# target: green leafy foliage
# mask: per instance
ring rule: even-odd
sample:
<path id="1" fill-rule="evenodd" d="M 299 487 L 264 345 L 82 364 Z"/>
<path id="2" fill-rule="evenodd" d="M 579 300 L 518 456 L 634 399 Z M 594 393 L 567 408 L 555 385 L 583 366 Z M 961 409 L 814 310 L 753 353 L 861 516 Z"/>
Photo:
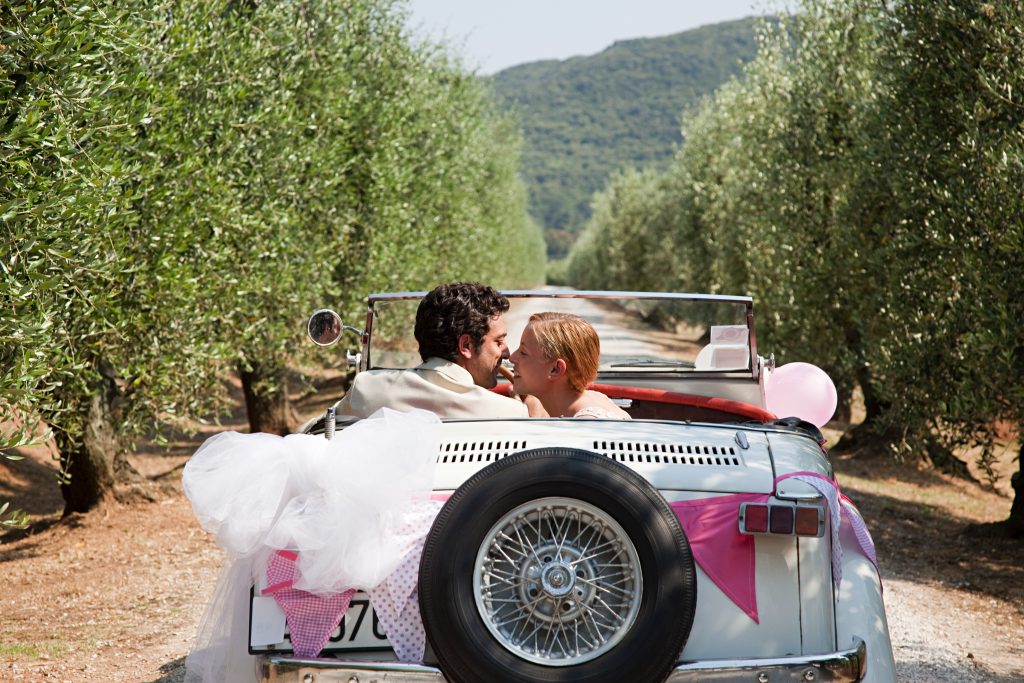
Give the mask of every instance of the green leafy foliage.
<path id="1" fill-rule="evenodd" d="M 1024 375 L 1024 346 L 1019 333 L 1024 307 L 1022 238 L 1024 234 L 1024 65 L 1024 8 L 1018 3 L 971 2 L 954 5 L 896 5 L 887 28 L 879 76 L 889 106 L 878 108 L 885 137 L 873 141 L 872 156 L 881 166 L 903 170 L 885 179 L 892 206 L 885 216 L 884 253 L 890 257 L 884 286 L 893 293 L 880 317 L 887 334 L 880 336 L 876 353 L 886 398 L 908 415 L 903 423 L 890 410 L 887 423 L 905 428 L 901 446 L 934 434 L 950 445 L 975 444 L 983 446 L 983 464 L 992 457 L 997 423 L 1003 420 L 1018 428 L 1024 420 L 1021 386 Z"/>
<path id="2" fill-rule="evenodd" d="M 1024 215 L 1024 10 L 1019 3 L 883 3 L 807 0 L 797 14 L 761 28 L 759 56 L 698 111 L 684 118 L 685 140 L 665 173 L 617 176 L 594 202 L 594 215 L 567 263 L 570 282 L 581 286 L 668 289 L 752 294 L 760 303 L 759 343 L 785 361 L 802 360 L 819 364 L 833 377 L 843 397 L 860 385 L 867 401 L 869 423 L 901 453 L 980 444 L 986 465 L 1001 423 L 1020 428 L 1024 349 L 1019 332 L 1024 313 L 1022 241 Z"/>
<path id="3" fill-rule="evenodd" d="M 496 108 L 487 87 L 436 47 L 417 43 L 406 33 L 404 8 L 391 0 L 326 0 L 298 3 L 167 0 L 70 6 L 55 2 L 10 2 L 0 7 L 0 159 L 0 310 L 0 421 L 12 427 L 0 437 L 0 452 L 36 439 L 38 419 L 52 427 L 64 456 L 103 450 L 110 439 L 211 418 L 225 406 L 224 376 L 233 368 L 263 369 L 261 391 L 273 393 L 276 372 L 315 353 L 303 339 L 304 319 L 315 308 L 332 304 L 354 322 L 361 322 L 363 296 L 372 290 L 428 288 L 446 279 L 477 278 L 505 287 L 532 285 L 543 279 L 544 257 L 541 233 L 526 212 L 524 186 L 517 176 L 520 134 Z M 496 258 L 499 247 L 512 249 L 516 259 Z"/>
<path id="4" fill-rule="evenodd" d="M 548 252 L 553 258 L 565 255 L 589 216 L 591 195 L 603 187 L 613 173 L 628 169 L 665 168 L 680 137 L 679 116 L 739 71 L 740 64 L 755 57 L 755 20 L 747 19 L 704 27 L 661 38 L 620 41 L 595 56 L 538 62 L 506 69 L 493 77 L 495 91 L 520 117 L 526 142 L 522 166 L 528 183 L 532 216 L 545 228 Z"/>
<path id="5" fill-rule="evenodd" d="M 63 432 L 81 431 L 82 397 L 89 394 L 101 359 L 134 358 L 126 372 L 128 389 L 146 374 L 146 360 L 133 352 L 151 339 L 156 310 L 135 287 L 135 278 L 144 272 L 151 240 L 140 239 L 125 182 L 136 163 L 125 157 L 147 112 L 136 93 L 145 86 L 130 10 L 96 6 L 69 7 L 54 3 L 7 3 L 3 8 L 4 44 L 0 55 L 3 65 L 0 153 L 8 161 L 0 178 L 3 254 L 0 307 L 7 312 L 0 323 L 0 355 L 4 356 L 0 409 L 3 422 L 26 425 L 16 433 L 4 435 L 2 449 L 24 444 L 33 426 L 31 417 L 41 417 Z"/>
<path id="6" fill-rule="evenodd" d="M 27 527 L 29 519 L 27 514 L 19 509 L 9 509 L 10 504 L 5 502 L 0 505 L 0 528 L 5 528 L 10 529 Z"/>

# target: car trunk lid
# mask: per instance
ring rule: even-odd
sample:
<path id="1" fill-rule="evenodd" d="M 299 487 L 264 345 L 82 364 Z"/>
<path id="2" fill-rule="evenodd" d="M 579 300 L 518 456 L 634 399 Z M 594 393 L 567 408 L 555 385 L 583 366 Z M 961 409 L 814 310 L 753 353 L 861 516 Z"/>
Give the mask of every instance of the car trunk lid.
<path id="1" fill-rule="evenodd" d="M 641 475 L 660 490 L 698 491 L 722 493 L 772 493 L 774 476 L 768 441 L 764 432 L 739 425 L 715 425 L 652 420 L 629 421 L 580 419 L 524 419 L 495 421 L 483 420 L 448 421 L 444 424 L 434 483 L 435 490 L 453 490 L 482 468 L 512 453 L 546 447 L 565 447 L 586 450 L 614 459 Z"/>

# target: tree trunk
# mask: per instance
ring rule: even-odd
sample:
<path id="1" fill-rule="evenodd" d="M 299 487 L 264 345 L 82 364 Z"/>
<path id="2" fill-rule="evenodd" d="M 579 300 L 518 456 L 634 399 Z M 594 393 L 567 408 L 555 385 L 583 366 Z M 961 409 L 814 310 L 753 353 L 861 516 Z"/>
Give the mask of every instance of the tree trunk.
<path id="1" fill-rule="evenodd" d="M 837 405 L 832 420 L 844 423 L 849 425 L 852 420 L 852 414 L 854 399 L 852 390 L 846 390 L 837 386 Z"/>
<path id="2" fill-rule="evenodd" d="M 1024 456 L 1024 444 L 1023 442 L 1018 456 L 1019 470 L 1011 476 L 1011 484 L 1014 491 L 1014 497 L 1008 518 L 1003 521 L 978 524 L 971 524 L 966 527 L 965 534 L 970 537 L 989 537 L 1019 539 L 1024 539 Z"/>
<path id="3" fill-rule="evenodd" d="M 858 372 L 858 383 L 860 384 L 864 400 L 865 408 L 865 418 L 862 424 L 868 424 L 874 422 L 886 410 L 888 406 L 880 400 L 874 386 L 870 370 L 867 366 L 862 366 Z"/>
<path id="4" fill-rule="evenodd" d="M 861 360 L 860 366 L 853 381 L 849 383 L 849 379 L 844 372 L 840 384 L 836 386 L 837 392 L 837 405 L 833 420 L 844 422 L 849 426 L 852 420 L 854 399 L 854 392 L 858 383 L 864 380 L 867 368 L 863 360 L 862 335 L 859 327 L 853 320 L 853 311 L 847 308 L 842 308 L 839 314 L 839 318 L 835 322 L 841 326 L 847 348 L 854 351 Z"/>
<path id="5" fill-rule="evenodd" d="M 62 466 L 69 476 L 69 480 L 60 484 L 65 502 L 64 516 L 77 512 L 86 512 L 101 504 L 113 494 L 118 458 L 123 459 L 124 453 L 114 424 L 113 403 L 118 391 L 112 378 L 101 376 L 92 395 L 88 401 L 83 432 L 80 439 L 75 439 L 60 429 L 55 429 L 56 442 L 61 454 Z"/>
<path id="6" fill-rule="evenodd" d="M 293 408 L 288 398 L 286 376 L 283 368 L 271 367 L 252 362 L 249 369 L 240 371 L 248 418 L 251 433 L 262 432 L 283 435 L 290 434 L 292 424 L 296 422 Z"/>
<path id="7" fill-rule="evenodd" d="M 865 418 L 860 424 L 843 434 L 839 441 L 832 450 L 836 452 L 849 452 L 862 449 L 866 447 L 872 449 L 881 448 L 894 440 L 895 435 L 877 431 L 878 419 L 888 407 L 884 402 L 880 400 L 873 386 L 870 370 L 865 366 L 858 371 L 858 382 L 862 390 L 865 406 Z"/>
<path id="8" fill-rule="evenodd" d="M 1011 538 L 1024 538 L 1024 442 L 1018 455 L 1018 471 L 1012 475 L 1011 483 L 1015 493 L 1009 516 L 1007 520 L 1007 535 Z"/>

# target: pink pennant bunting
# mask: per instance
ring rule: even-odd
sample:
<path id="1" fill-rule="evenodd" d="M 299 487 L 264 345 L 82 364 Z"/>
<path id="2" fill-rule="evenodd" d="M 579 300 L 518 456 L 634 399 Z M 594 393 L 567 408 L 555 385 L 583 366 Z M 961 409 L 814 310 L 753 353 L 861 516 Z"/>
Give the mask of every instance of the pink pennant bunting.
<path id="1" fill-rule="evenodd" d="M 759 624 L 756 593 L 755 538 L 738 531 L 739 506 L 743 503 L 766 503 L 770 497 L 765 494 L 731 494 L 669 503 L 686 532 L 695 561 L 714 584 L 749 617 Z M 383 582 L 369 592 L 372 603 L 400 662 L 422 662 L 425 645 L 425 636 L 416 598 L 417 572 L 423 545 L 422 536 L 446 495 L 435 493 L 428 504 L 405 521 L 398 533 L 417 539 L 400 566 Z M 292 588 L 299 575 L 296 552 L 278 551 L 270 556 L 267 567 L 268 587 L 262 593 L 272 594 L 285 612 L 295 653 L 300 656 L 317 656 L 346 612 L 355 589 L 321 596 Z M 862 552 L 877 566 L 873 542 L 861 517 L 848 498 L 842 496 L 835 481 L 813 472 L 796 472 L 779 477 L 775 483 L 793 476 L 808 483 L 825 496 L 830 513 L 853 531 Z M 833 552 L 842 552 L 840 544 L 834 541 Z M 841 577 L 833 567 L 836 581 Z M 839 526 L 833 521 L 833 532 Z"/>
<path id="2" fill-rule="evenodd" d="M 332 593 L 321 596 L 290 587 L 299 577 L 296 553 L 288 551 L 276 551 L 269 556 L 267 566 L 268 588 L 263 591 L 264 595 L 270 593 L 285 612 L 294 654 L 304 657 L 315 657 L 320 653 L 332 633 L 338 626 L 348 607 L 355 590 L 349 590 L 342 593 Z"/>
<path id="3" fill-rule="evenodd" d="M 695 561 L 722 592 L 755 621 L 759 623 L 756 598 L 755 573 L 755 552 L 754 537 L 738 532 L 738 513 L 740 504 L 746 502 L 766 502 L 769 496 L 762 494 L 734 494 L 730 495 L 669 503 L 686 532 Z"/>

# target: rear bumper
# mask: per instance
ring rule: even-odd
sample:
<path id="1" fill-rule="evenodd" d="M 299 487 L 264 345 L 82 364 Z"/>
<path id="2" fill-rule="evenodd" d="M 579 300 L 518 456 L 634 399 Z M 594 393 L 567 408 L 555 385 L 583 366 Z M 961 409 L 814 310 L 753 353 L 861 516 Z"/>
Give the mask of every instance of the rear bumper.
<path id="1" fill-rule="evenodd" d="M 861 681 L 866 673 L 867 651 L 863 641 L 857 640 L 851 649 L 822 655 L 788 657 L 751 660 L 720 660 L 680 664 L 670 673 L 666 683 L 720 683 L 768 681 L 772 683 L 855 683 Z M 389 683 L 446 683 L 440 670 L 434 667 L 390 662 L 360 662 L 329 659 L 303 659 L 279 656 L 267 656 L 262 663 L 262 680 L 267 683 Z"/>
<path id="2" fill-rule="evenodd" d="M 439 669 L 430 666 L 398 663 L 394 662 L 374 662 L 348 661 L 333 659 L 306 659 L 282 656 L 265 656 L 261 666 L 261 680 L 266 683 L 447 683 Z"/>
<path id="3" fill-rule="evenodd" d="M 849 650 L 820 655 L 785 657 L 753 660 L 715 661 L 681 664 L 668 676 L 667 683 L 728 683 L 743 681 L 762 681 L 774 683 L 855 683 L 863 680 L 866 673 L 867 649 L 864 641 L 858 639 Z"/>

